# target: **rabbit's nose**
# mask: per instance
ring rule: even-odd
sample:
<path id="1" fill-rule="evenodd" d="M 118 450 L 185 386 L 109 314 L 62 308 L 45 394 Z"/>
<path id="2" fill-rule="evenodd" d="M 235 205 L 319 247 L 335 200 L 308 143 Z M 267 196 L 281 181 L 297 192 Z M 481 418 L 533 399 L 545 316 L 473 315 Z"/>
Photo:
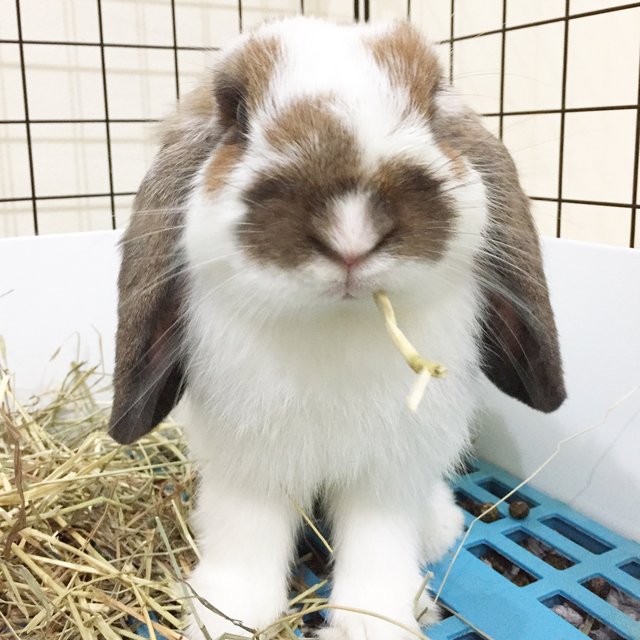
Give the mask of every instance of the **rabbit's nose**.
<path id="1" fill-rule="evenodd" d="M 341 258 L 348 270 L 352 268 L 358 264 L 369 253 L 360 255 L 354 254 L 341 254 Z"/>
<path id="2" fill-rule="evenodd" d="M 316 252 L 335 262 L 341 266 L 345 266 L 348 271 L 352 269 L 364 260 L 371 252 L 371 250 L 358 251 L 339 249 L 334 247 L 327 241 L 319 235 L 311 234 L 309 238 L 310 243 Z"/>

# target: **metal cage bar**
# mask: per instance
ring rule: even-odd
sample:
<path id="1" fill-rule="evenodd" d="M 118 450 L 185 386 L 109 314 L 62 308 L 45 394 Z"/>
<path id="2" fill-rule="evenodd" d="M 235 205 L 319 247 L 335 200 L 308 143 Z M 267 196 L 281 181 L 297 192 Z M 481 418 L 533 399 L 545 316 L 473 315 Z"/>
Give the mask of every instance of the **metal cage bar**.
<path id="1" fill-rule="evenodd" d="M 111 215 L 111 225 L 114 230 L 116 227 L 116 218 L 114 188 L 113 169 L 113 162 L 111 138 L 111 121 L 109 115 L 109 106 L 106 64 L 104 42 L 103 26 L 102 7 L 102 0 L 96 0 L 97 8 L 99 35 L 102 83 L 104 107 L 107 154 L 108 170 L 109 192 Z"/>
<path id="2" fill-rule="evenodd" d="M 16 0 L 16 12 L 20 61 L 21 78 L 23 94 L 23 105 L 25 118 L 24 122 L 25 126 L 28 151 L 29 174 L 31 194 L 30 198 L 32 205 L 33 225 L 35 235 L 39 232 L 37 203 L 33 154 L 33 148 L 31 132 L 31 125 L 29 113 L 29 106 L 25 59 L 24 54 L 24 44 L 22 36 L 22 22 L 20 0 Z"/>

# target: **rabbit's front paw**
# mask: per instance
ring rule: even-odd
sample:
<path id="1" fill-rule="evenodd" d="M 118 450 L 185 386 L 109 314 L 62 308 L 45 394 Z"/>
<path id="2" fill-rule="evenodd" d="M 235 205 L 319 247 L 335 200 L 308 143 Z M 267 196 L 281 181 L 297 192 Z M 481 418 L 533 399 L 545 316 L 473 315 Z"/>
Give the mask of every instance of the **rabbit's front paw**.
<path id="1" fill-rule="evenodd" d="M 187 620 L 187 625 L 184 634 L 185 640 L 203 640 L 208 637 L 212 640 L 217 640 L 225 635 L 251 638 L 251 633 L 244 630 L 240 627 L 212 613 L 210 614 L 199 611 L 198 614 L 200 620 L 199 624 L 191 614 Z M 206 635 L 204 629 L 206 630 Z"/>
<path id="2" fill-rule="evenodd" d="M 416 622 L 412 621 L 402 627 L 390 622 L 369 615 L 345 613 L 340 612 L 340 615 L 332 615 L 331 625 L 319 632 L 319 640 L 416 640 L 420 631 Z"/>
<path id="3" fill-rule="evenodd" d="M 259 577 L 246 576 L 244 580 L 239 569 L 230 576 L 214 565 L 201 563 L 194 571 L 188 582 L 195 594 L 185 606 L 187 616 L 184 635 L 187 640 L 217 640 L 222 637 L 253 637 L 256 631 L 268 630 L 259 636 L 260 640 L 265 640 L 271 636 L 269 625 L 279 618 L 287 605 L 286 592 L 284 579 L 280 590 L 264 582 L 258 586 Z"/>

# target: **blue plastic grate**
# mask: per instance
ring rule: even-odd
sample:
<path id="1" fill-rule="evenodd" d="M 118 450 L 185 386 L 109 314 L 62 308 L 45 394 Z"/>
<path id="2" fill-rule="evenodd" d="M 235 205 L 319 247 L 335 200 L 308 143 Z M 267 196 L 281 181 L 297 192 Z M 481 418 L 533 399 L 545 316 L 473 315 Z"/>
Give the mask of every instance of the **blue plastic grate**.
<path id="1" fill-rule="evenodd" d="M 524 487 L 518 497 L 531 505 L 527 519 L 517 520 L 510 517 L 507 503 L 498 507 L 503 518 L 491 523 L 477 522 L 451 572 L 442 594 L 443 602 L 487 635 L 496 640 L 584 640 L 587 636 L 553 612 L 549 606 L 568 601 L 610 628 L 626 640 L 640 640 L 640 624 L 589 590 L 585 584 L 598 575 L 629 595 L 640 599 L 639 563 L 640 545 L 623 538 L 565 505 L 529 487 Z M 475 471 L 459 479 L 455 487 L 480 502 L 492 502 L 518 484 L 518 480 L 497 467 L 481 461 L 474 461 Z M 491 547 L 536 578 L 530 585 L 518 586 L 483 562 L 474 551 L 483 546 Z M 459 640 L 471 631 L 459 618 L 452 616 L 428 630 L 432 640 Z M 552 566 L 520 545 L 528 535 L 550 548 L 564 561 Z M 452 551 L 438 564 L 429 568 L 436 574 L 431 588 L 438 589 L 451 559 Z M 475 518 L 470 514 L 466 514 L 467 524 Z"/>
<path id="2" fill-rule="evenodd" d="M 525 487 L 511 501 L 519 499 L 528 503 L 531 509 L 527 518 L 518 521 L 510 516 L 508 502 L 498 507 L 501 518 L 491 523 L 479 522 L 475 524 L 449 576 L 441 597 L 441 603 L 469 622 L 483 634 L 478 633 L 455 615 L 450 615 L 427 630 L 431 640 L 552 640 L 585 640 L 588 636 L 557 615 L 550 607 L 569 602 L 573 607 L 612 629 L 621 640 L 640 640 L 640 624 L 588 589 L 585 584 L 595 577 L 602 577 L 616 588 L 640 600 L 640 545 L 622 537 L 559 502 L 529 487 Z M 494 502 L 518 484 L 518 480 L 497 467 L 481 461 L 474 461 L 469 473 L 458 479 L 454 487 L 461 497 L 484 503 Z M 488 553 L 496 554 L 499 562 L 513 563 L 521 569 L 515 584 L 481 559 Z M 435 574 L 430 587 L 435 592 L 439 587 L 453 555 L 455 548 L 437 564 L 427 568 Z M 553 557 L 551 563 L 540 558 L 522 545 L 530 537 Z M 303 567 L 304 583 L 313 584 L 319 580 L 308 567 Z M 465 513 L 467 526 L 474 518 L 473 514 Z"/>

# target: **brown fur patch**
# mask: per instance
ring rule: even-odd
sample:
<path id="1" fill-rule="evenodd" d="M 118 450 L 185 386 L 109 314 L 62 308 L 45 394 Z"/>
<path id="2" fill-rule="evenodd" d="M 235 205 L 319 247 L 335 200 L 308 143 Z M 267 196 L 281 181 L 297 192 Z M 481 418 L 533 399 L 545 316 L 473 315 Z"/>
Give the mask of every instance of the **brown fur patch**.
<path id="1" fill-rule="evenodd" d="M 250 40 L 242 50 L 242 62 L 244 69 L 247 106 L 252 109 L 261 104 L 266 93 L 277 63 L 281 55 L 281 47 L 279 42 L 276 38 L 254 39 Z"/>
<path id="2" fill-rule="evenodd" d="M 214 192 L 222 188 L 226 183 L 228 176 L 241 160 L 244 150 L 241 137 L 233 132 L 234 134 L 230 136 L 225 136 L 221 143 L 215 150 L 212 157 L 205 168 L 204 183 L 205 189 L 210 192 Z"/>
<path id="3" fill-rule="evenodd" d="M 215 75 L 214 84 L 215 97 L 221 113 L 223 124 L 227 127 L 238 123 L 238 109 L 246 109 L 249 116 L 261 105 L 267 93 L 269 85 L 281 54 L 281 46 L 279 41 L 273 37 L 264 38 L 252 37 L 240 48 L 235 51 L 227 58 L 223 60 Z"/>
<path id="4" fill-rule="evenodd" d="M 174 114 L 165 120 L 161 126 L 161 142 L 165 145 L 180 144 L 190 123 L 195 127 L 199 127 L 208 120 L 212 121 L 217 111 L 213 91 L 213 83 L 211 73 L 203 79 L 202 85 L 182 97 Z"/>
<path id="5" fill-rule="evenodd" d="M 312 238 L 318 235 L 318 230 L 328 226 L 329 204 L 332 198 L 355 189 L 359 181 L 360 158 L 354 137 L 328 108 L 330 96 L 299 99 L 281 112 L 266 132 L 267 139 L 275 150 L 291 158 L 291 162 L 282 167 L 272 169 L 259 176 L 245 196 L 249 212 L 246 220 L 252 224 L 243 226 L 238 232 L 242 243 L 255 260 L 274 263 L 285 268 L 295 267 L 308 259 L 312 251 Z"/>
<path id="6" fill-rule="evenodd" d="M 424 170 L 401 159 L 389 160 L 372 176 L 363 172 L 355 138 L 330 109 L 331 96 L 300 99 L 283 111 L 265 133 L 274 150 L 291 159 L 285 166 L 267 171 L 256 180 L 245 196 L 249 225 L 242 225 L 237 232 L 243 245 L 255 260 L 274 263 L 283 268 L 294 268 L 318 254 L 332 254 L 327 248 L 330 229 L 333 223 L 332 201 L 349 193 L 360 192 L 369 196 L 369 216 L 383 243 L 379 248 L 398 256 L 436 260 L 444 253 L 451 231 L 453 212 L 447 198 L 442 195 L 439 183 Z"/>
<path id="7" fill-rule="evenodd" d="M 347 142 L 352 142 L 352 138 L 337 117 L 329 112 L 328 108 L 333 98 L 330 94 L 300 98 L 287 106 L 270 125 L 266 133 L 267 140 L 275 150 L 281 153 L 286 153 L 290 145 L 294 144 L 299 147 L 309 150 L 318 149 L 319 145 L 334 144 L 338 142 L 343 135 L 348 138 Z M 333 151 L 326 146 L 322 151 L 327 152 L 334 156 L 344 149 Z"/>
<path id="8" fill-rule="evenodd" d="M 371 183 L 373 193 L 393 221 L 394 232 L 388 236 L 384 246 L 386 250 L 397 256 L 435 261 L 441 258 L 445 251 L 454 228 L 456 214 L 448 198 L 443 194 L 440 182 L 432 177 L 424 168 L 400 160 L 390 160 L 380 168 Z"/>
<path id="9" fill-rule="evenodd" d="M 442 79 L 442 73 L 439 62 L 435 53 L 425 41 L 420 33 L 408 23 L 401 23 L 388 32 L 371 40 L 367 43 L 378 65 L 388 73 L 393 85 L 408 91 L 413 107 L 426 118 L 430 117 L 434 109 L 433 97 Z"/>
<path id="10" fill-rule="evenodd" d="M 440 149 L 449 160 L 449 165 L 451 168 L 455 177 L 460 180 L 465 179 L 468 175 L 468 171 L 465 165 L 463 154 L 452 147 L 444 140 L 441 140 L 437 143 Z"/>

